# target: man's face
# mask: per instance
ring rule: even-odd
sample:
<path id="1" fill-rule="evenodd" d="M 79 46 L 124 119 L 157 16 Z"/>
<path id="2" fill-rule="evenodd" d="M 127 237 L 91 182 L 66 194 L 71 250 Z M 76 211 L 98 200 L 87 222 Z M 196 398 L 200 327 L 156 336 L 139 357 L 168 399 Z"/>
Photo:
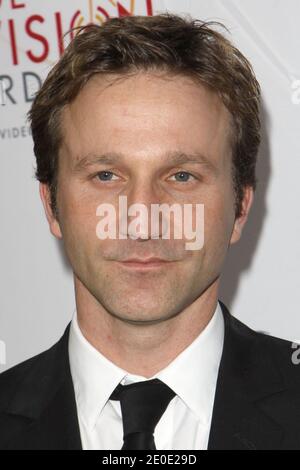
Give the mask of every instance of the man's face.
<path id="1" fill-rule="evenodd" d="M 48 217 L 52 233 L 64 241 L 65 249 L 77 279 L 92 296 L 97 304 L 124 321 L 142 321 L 165 320 L 181 312 L 218 280 L 229 244 L 239 240 L 242 222 L 235 221 L 234 205 L 235 199 L 232 182 L 229 114 L 217 96 L 188 78 L 179 76 L 166 78 L 151 74 L 142 73 L 114 82 L 108 82 L 98 75 L 92 78 L 73 102 L 64 109 L 62 115 L 63 143 L 60 150 L 59 161 L 57 204 L 59 218 Z M 185 249 L 186 239 L 151 239 L 151 231 L 148 239 L 113 239 L 100 240 L 95 233 L 99 218 L 95 211 L 102 202 L 112 204 L 118 213 L 119 196 L 127 196 L 127 206 L 140 202 L 149 208 L 153 204 L 204 204 L 204 246 L 198 250 Z M 143 258 L 153 256 L 173 261 L 155 269 L 140 270 L 125 267 L 118 261 L 134 257 Z M 180 153 L 200 156 L 196 162 L 174 163 L 171 156 Z M 99 155 L 108 155 L 117 157 L 113 164 L 95 161 Z"/>

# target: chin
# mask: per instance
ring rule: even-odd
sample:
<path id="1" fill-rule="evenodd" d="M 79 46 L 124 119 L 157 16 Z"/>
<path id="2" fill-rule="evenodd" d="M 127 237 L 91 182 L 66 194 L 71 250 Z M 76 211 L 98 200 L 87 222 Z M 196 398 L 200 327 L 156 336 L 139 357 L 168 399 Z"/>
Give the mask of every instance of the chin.
<path id="1" fill-rule="evenodd" d="M 157 315 L 157 310 L 154 315 L 154 313 L 145 313 L 142 315 L 139 313 L 133 314 L 132 312 L 127 314 L 123 314 L 119 312 L 119 313 L 115 315 L 118 318 L 122 321 L 129 323 L 142 324 L 157 323 L 162 321 L 166 319 L 165 317 Z"/>

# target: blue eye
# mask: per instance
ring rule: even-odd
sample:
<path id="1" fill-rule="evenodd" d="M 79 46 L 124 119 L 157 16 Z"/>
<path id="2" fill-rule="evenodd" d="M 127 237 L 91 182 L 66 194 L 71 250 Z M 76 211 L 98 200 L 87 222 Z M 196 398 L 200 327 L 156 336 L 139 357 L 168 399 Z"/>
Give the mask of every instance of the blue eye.
<path id="1" fill-rule="evenodd" d="M 113 173 L 109 171 L 102 171 L 98 173 L 97 176 L 101 181 L 110 181 L 109 177 L 112 175 L 113 175 Z M 104 178 L 100 178 L 103 176 L 104 176 Z M 108 174 L 108 179 L 107 177 Z"/>
<path id="2" fill-rule="evenodd" d="M 185 177 L 181 178 L 178 180 L 176 181 L 183 182 L 188 182 L 188 179 L 187 181 L 186 177 L 190 178 L 188 177 L 196 178 L 193 175 L 187 172 L 183 171 L 179 172 L 172 176 L 182 175 Z"/>
<path id="3" fill-rule="evenodd" d="M 189 182 L 190 179 L 196 179 L 193 175 L 188 172 L 182 171 L 180 172 L 175 173 L 177 174 L 172 175 L 172 177 L 178 177 L 180 178 L 176 180 L 179 182 L 183 182 L 184 183 Z M 112 177 L 115 176 L 113 172 L 104 170 L 97 173 L 97 178 L 101 181 L 112 181 Z"/>

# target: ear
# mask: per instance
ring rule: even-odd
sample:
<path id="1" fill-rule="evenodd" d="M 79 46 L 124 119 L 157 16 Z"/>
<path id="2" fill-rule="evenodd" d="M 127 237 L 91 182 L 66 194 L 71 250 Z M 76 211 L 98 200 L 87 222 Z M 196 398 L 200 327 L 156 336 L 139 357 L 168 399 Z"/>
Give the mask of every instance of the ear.
<path id="1" fill-rule="evenodd" d="M 48 184 L 44 183 L 40 183 L 39 185 L 39 189 L 40 195 L 44 208 L 47 220 L 49 225 L 50 231 L 56 238 L 61 239 L 62 235 L 59 223 L 53 212 L 51 205 L 50 190 Z"/>
<path id="2" fill-rule="evenodd" d="M 248 218 L 249 212 L 253 202 L 254 194 L 253 188 L 251 186 L 247 186 L 244 188 L 244 192 L 242 204 L 242 209 L 240 217 L 235 219 L 235 221 L 230 241 L 230 245 L 236 243 L 241 237 L 243 228 Z"/>

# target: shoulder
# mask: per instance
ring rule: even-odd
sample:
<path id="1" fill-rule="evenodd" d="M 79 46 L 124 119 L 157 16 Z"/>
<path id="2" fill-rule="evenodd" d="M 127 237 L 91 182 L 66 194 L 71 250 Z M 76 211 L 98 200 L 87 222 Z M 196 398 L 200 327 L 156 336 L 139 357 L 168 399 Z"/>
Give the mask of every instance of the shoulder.
<path id="1" fill-rule="evenodd" d="M 50 376 L 57 375 L 60 367 L 59 365 L 65 362 L 67 352 L 69 325 L 60 339 L 48 349 L 14 366 L 0 374 L 0 410 L 4 410 L 12 400 L 14 396 L 30 385 L 36 388 L 42 388 L 42 383 L 47 381 Z"/>
<path id="2" fill-rule="evenodd" d="M 292 341 L 273 336 L 253 329 L 231 315 L 225 305 L 221 304 L 224 315 L 225 323 L 225 335 L 229 331 L 228 336 L 236 338 L 240 344 L 244 347 L 239 349 L 246 355 L 251 349 L 254 362 L 258 365 L 268 367 L 270 364 L 277 369 L 286 385 L 300 385 L 300 345 Z M 239 358 L 243 362 L 243 356 Z"/>

